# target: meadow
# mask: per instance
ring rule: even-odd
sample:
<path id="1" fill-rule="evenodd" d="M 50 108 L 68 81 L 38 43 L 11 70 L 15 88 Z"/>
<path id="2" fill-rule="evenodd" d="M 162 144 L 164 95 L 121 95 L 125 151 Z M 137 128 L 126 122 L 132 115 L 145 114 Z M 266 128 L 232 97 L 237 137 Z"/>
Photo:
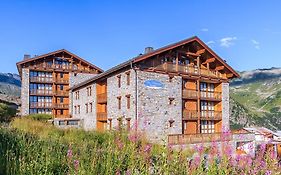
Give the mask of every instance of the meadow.
<path id="1" fill-rule="evenodd" d="M 197 145 L 193 149 L 187 148 L 183 145 L 177 149 L 173 149 L 171 145 L 166 146 L 162 145 L 152 144 L 146 141 L 144 134 L 137 133 L 133 131 L 128 132 L 122 129 L 115 131 L 110 131 L 102 133 L 93 131 L 85 131 L 78 129 L 59 129 L 46 122 L 39 121 L 31 117 L 29 118 L 16 118 L 8 125 L 0 126 L 0 174 L 91 174 L 115 174 L 119 175 L 124 174 L 128 175 L 133 174 L 173 174 L 177 175 L 182 174 L 249 174 L 281 174 L 281 168 L 276 157 L 270 152 L 265 152 L 265 146 L 260 147 L 256 156 L 252 157 L 245 155 L 233 156 L 234 151 L 227 147 L 221 153 L 215 143 L 207 147 L 201 144 Z"/>

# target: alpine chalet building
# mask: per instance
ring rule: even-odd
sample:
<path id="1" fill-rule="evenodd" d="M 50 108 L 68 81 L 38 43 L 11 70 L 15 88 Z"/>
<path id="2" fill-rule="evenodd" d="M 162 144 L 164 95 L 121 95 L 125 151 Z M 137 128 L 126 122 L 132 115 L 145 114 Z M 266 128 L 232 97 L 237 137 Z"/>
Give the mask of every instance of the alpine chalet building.
<path id="1" fill-rule="evenodd" d="M 117 128 L 121 126 L 128 129 L 135 129 L 144 133 L 151 140 L 157 142 L 168 141 L 175 144 L 183 141 L 192 142 L 192 139 L 198 139 L 204 141 L 205 135 L 216 137 L 216 134 L 229 129 L 229 81 L 233 78 L 239 77 L 238 73 L 235 71 L 222 59 L 203 42 L 197 37 L 194 37 L 154 50 L 150 47 L 145 49 L 145 53 L 133 58 L 102 73 L 99 69 L 92 67 L 91 72 L 96 73 L 101 73 L 81 83 L 77 84 L 70 88 L 70 99 L 69 104 L 72 117 L 80 120 L 80 123 L 84 129 L 92 129 L 100 131 L 108 130 Z M 57 114 L 54 110 L 52 114 Z"/>

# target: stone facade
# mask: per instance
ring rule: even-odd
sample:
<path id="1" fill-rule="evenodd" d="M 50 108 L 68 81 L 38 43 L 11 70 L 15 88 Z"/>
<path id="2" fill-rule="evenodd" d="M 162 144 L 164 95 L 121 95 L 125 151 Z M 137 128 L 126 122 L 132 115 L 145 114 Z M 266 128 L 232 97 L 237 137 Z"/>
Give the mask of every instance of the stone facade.
<path id="1" fill-rule="evenodd" d="M 97 75 L 97 74 L 80 73 L 74 73 L 70 72 L 69 75 L 69 86 L 70 88 L 73 87 L 73 86 L 85 81 Z M 73 115 L 73 107 L 72 103 L 73 99 L 73 93 L 69 92 L 70 93 L 69 96 L 69 113 L 72 117 Z"/>
<path id="2" fill-rule="evenodd" d="M 229 118 L 229 83 L 222 83 L 222 130 L 224 131 L 228 131 L 230 129 Z"/>
<path id="3" fill-rule="evenodd" d="M 137 71 L 137 91 L 138 101 L 137 105 L 138 115 L 138 129 L 145 132 L 148 138 L 156 142 L 166 142 L 168 134 L 182 134 L 182 77 L 178 76 L 173 77 L 171 81 L 168 75 L 156 73 L 152 73 L 141 71 Z M 148 80 L 157 80 L 163 84 L 163 88 L 159 88 L 147 87 L 144 83 Z M 173 99 L 170 105 L 170 101 L 169 97 Z"/>
<path id="4" fill-rule="evenodd" d="M 24 68 L 22 69 L 21 82 L 21 115 L 24 116 L 29 114 L 29 69 Z"/>
<path id="5" fill-rule="evenodd" d="M 122 72 L 123 73 L 113 75 L 107 79 L 107 117 L 111 119 L 112 119 L 112 127 L 114 128 L 118 127 L 119 122 L 117 118 L 121 118 L 121 120 L 124 126 L 127 126 L 127 120 L 125 119 L 130 119 L 130 127 L 132 128 L 136 123 L 136 113 L 135 108 L 136 110 L 135 90 L 136 86 L 135 85 L 136 82 L 135 71 L 131 69 L 130 70 Z M 127 98 L 128 94 L 130 97 L 130 109 L 127 108 Z M 119 109 L 118 102 L 118 97 L 121 97 L 121 109 Z M 118 77 L 116 76 L 120 76 L 121 80 L 121 85 L 122 86 L 118 87 Z M 129 72 L 130 79 L 129 77 L 130 84 L 128 86 L 127 82 L 127 78 Z"/>
<path id="6" fill-rule="evenodd" d="M 82 127 L 86 130 L 95 129 L 96 127 L 96 84 L 92 84 L 88 86 L 86 86 L 84 87 L 73 92 L 72 92 L 71 96 L 72 96 L 72 113 L 73 118 L 76 118 L 81 119 Z M 90 87 L 91 87 L 92 92 L 90 96 L 88 96 L 87 92 L 87 88 Z M 75 92 L 76 92 L 79 91 L 79 99 L 76 99 L 75 96 Z M 78 105 L 80 105 L 80 114 L 78 111 Z M 88 106 L 88 111 L 87 113 L 86 107 L 86 103 Z M 75 111 L 75 105 L 76 107 L 76 114 Z M 90 102 L 92 105 L 92 110 L 91 107 Z"/>

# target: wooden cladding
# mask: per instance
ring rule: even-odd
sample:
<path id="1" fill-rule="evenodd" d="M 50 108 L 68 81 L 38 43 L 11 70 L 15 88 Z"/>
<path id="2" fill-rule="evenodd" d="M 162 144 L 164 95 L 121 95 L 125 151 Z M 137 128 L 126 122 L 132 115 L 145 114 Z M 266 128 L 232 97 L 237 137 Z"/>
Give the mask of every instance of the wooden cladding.
<path id="1" fill-rule="evenodd" d="M 102 103 L 107 103 L 107 93 L 100 93 L 102 94 L 97 94 L 97 103 L 104 104 Z"/>
<path id="2" fill-rule="evenodd" d="M 185 109 L 184 111 L 183 109 L 183 120 L 199 120 L 197 119 L 206 120 L 221 120 L 222 118 L 222 112 L 220 111 L 203 111 L 199 112 L 196 110 L 189 110 Z"/>

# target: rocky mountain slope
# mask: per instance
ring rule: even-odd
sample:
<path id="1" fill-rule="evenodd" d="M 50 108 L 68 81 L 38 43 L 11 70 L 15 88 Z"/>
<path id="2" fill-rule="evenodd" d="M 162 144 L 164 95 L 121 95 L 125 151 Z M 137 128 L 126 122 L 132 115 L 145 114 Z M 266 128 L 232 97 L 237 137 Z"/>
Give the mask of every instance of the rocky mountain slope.
<path id="1" fill-rule="evenodd" d="M 12 103 L 19 104 L 20 102 L 20 91 L 21 83 L 19 75 L 15 74 L 7 73 L 0 73 L 0 101 L 10 102 Z"/>
<path id="2" fill-rule="evenodd" d="M 268 69 L 256 69 L 258 70 L 240 72 L 241 78 L 235 80 L 231 82 L 230 92 L 231 120 L 231 124 L 233 128 L 238 128 L 244 126 L 263 126 L 267 127 L 271 129 L 281 129 L 281 68 L 272 68 Z"/>

